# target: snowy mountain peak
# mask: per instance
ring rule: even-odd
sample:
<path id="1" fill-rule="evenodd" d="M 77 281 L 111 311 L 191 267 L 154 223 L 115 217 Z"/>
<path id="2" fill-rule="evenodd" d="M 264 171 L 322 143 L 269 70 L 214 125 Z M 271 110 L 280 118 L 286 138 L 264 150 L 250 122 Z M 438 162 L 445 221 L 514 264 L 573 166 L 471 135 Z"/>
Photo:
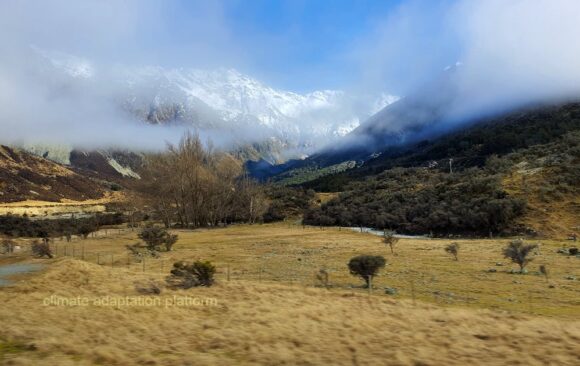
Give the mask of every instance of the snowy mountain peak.
<path id="1" fill-rule="evenodd" d="M 190 68 L 180 68 L 168 69 L 157 66 L 127 67 L 121 66 L 96 68 L 89 60 L 74 56 L 34 49 L 57 70 L 71 78 L 89 80 L 81 86 L 89 88 L 107 85 L 112 98 L 126 109 L 143 119 L 153 123 L 173 122 L 190 124 L 201 130 L 229 131 L 235 136 L 258 137 L 263 140 L 275 138 L 291 149 L 300 150 L 300 146 L 306 146 L 312 149 L 318 148 L 339 136 L 347 134 L 375 112 L 396 101 L 398 97 L 385 93 L 370 95 L 359 95 L 339 90 L 320 90 L 303 94 L 273 88 L 258 80 L 233 69 L 220 68 L 213 70 L 205 70 Z"/>

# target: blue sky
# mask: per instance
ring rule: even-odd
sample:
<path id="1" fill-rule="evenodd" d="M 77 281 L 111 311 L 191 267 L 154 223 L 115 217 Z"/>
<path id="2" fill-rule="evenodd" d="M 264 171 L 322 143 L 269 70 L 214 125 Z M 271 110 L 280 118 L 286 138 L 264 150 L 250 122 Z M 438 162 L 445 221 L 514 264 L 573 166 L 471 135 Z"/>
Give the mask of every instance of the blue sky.
<path id="1" fill-rule="evenodd" d="M 327 87 L 339 87 L 343 84 L 352 82 L 353 75 L 352 70 L 354 66 L 349 58 L 350 49 L 356 42 L 375 30 L 376 25 L 399 5 L 400 1 L 375 1 L 329 0 L 311 1 L 297 0 L 275 1 L 262 0 L 258 1 L 237 2 L 226 11 L 232 27 L 247 41 L 264 39 L 265 48 L 258 50 L 260 56 L 254 60 L 266 75 L 291 88 L 303 89 L 313 88 L 323 84 Z M 271 51 L 268 47 L 273 43 L 267 40 L 281 40 Z"/>
<path id="2" fill-rule="evenodd" d="M 200 63 L 206 67 L 220 66 L 237 68 L 281 88 L 303 91 L 324 88 L 338 88 L 352 81 L 355 76 L 352 71 L 354 67 L 350 52 L 355 43 L 374 31 L 380 21 L 401 4 L 398 0 L 373 1 L 369 0 L 354 1 L 350 0 L 232 0 L 205 2 L 184 0 L 171 3 L 171 7 L 163 9 L 164 19 L 162 23 L 150 28 L 153 32 L 152 38 L 160 37 L 160 42 L 171 45 L 169 55 L 180 54 L 177 58 L 162 59 L 158 62 L 175 66 L 186 66 Z M 203 56 L 195 54 L 197 49 L 204 49 Z"/>
<path id="3" fill-rule="evenodd" d="M 175 66 L 199 65 L 209 67 L 220 66 L 237 68 L 277 87 L 302 92 L 318 89 L 341 88 L 354 85 L 365 77 L 379 83 L 398 84 L 389 87 L 400 92 L 407 87 L 401 83 L 403 78 L 413 80 L 415 76 L 420 79 L 433 70 L 426 70 L 424 61 L 416 65 L 407 58 L 425 59 L 424 53 L 432 48 L 445 54 L 429 55 L 428 64 L 438 69 L 455 61 L 452 43 L 442 39 L 441 22 L 452 1 L 387 0 L 232 0 L 205 2 L 184 0 L 175 2 L 163 9 L 163 23 L 147 28 L 152 32 L 151 37 L 171 49 L 166 52 L 169 58 L 160 58 L 158 62 Z M 389 30 L 393 31 L 392 38 L 401 38 L 401 33 L 411 29 L 413 39 L 406 43 L 393 44 L 389 50 L 384 48 L 384 38 L 389 36 Z M 362 75 L 371 68 L 381 69 L 380 75 Z M 382 58 L 386 60 L 384 71 L 381 62 Z M 378 85 L 373 88 L 384 88 Z"/>
<path id="4" fill-rule="evenodd" d="M 19 46 L 35 45 L 39 48 L 73 54 L 99 63 L 133 65 L 158 65 L 168 67 L 235 68 L 277 88 L 301 92 L 325 89 L 378 89 L 399 95 L 457 59 L 456 43 L 447 27 L 446 17 L 453 4 L 461 0 L 77 0 L 49 0 L 45 1 L 3 0 L 0 4 L 2 22 L 0 29 L 6 35 L 6 42 L 20 42 Z"/>

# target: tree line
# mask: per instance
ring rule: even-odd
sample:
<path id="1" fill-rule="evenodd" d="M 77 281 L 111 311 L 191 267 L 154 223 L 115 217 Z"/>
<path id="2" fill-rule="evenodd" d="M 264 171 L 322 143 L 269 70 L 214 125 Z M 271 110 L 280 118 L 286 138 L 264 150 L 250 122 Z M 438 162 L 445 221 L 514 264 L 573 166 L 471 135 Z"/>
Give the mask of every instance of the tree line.
<path id="1" fill-rule="evenodd" d="M 240 222 L 254 223 L 260 221 L 268 206 L 268 200 L 261 186 L 245 174 L 242 164 L 230 155 L 213 148 L 211 143 L 203 144 L 198 134 L 187 132 L 177 145 L 169 145 L 166 151 L 148 157 L 144 168 L 142 189 L 151 198 L 154 210 L 166 227 L 177 225 L 184 228 L 193 228 Z"/>
<path id="2" fill-rule="evenodd" d="M 446 235 L 452 233 L 462 233 L 486 235 L 490 232 L 497 233 L 507 228 L 515 218 L 523 214 L 525 207 L 525 201 L 510 196 L 501 188 L 501 175 L 493 175 L 476 168 L 452 174 L 420 168 L 395 168 L 361 182 L 353 182 L 335 199 L 319 207 L 306 211 L 303 222 L 310 225 L 333 226 L 363 226 L 393 230 L 401 233 Z"/>

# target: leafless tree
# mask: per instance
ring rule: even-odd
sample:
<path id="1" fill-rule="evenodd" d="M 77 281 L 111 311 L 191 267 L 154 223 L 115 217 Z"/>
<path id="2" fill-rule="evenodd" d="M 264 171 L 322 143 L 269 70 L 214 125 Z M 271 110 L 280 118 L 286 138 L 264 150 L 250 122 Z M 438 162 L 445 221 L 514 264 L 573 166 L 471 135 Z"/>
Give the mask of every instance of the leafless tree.
<path id="1" fill-rule="evenodd" d="M 261 187 L 255 182 L 243 174 L 242 164 L 231 155 L 215 150 L 210 143 L 204 145 L 197 134 L 187 132 L 177 145 L 169 145 L 165 153 L 153 155 L 148 158 L 143 178 L 143 188 L 153 198 L 155 210 L 168 229 L 174 221 L 182 227 L 191 227 L 214 226 L 231 221 L 241 221 L 253 223 L 259 220 L 267 208 L 266 199 Z"/>
<path id="2" fill-rule="evenodd" d="M 459 243 L 455 242 L 450 244 L 445 247 L 445 251 L 453 256 L 456 261 L 458 260 L 458 255 L 460 246 Z"/>
<path id="3" fill-rule="evenodd" d="M 383 238 L 383 242 L 390 247 L 391 252 L 394 256 L 395 255 L 394 248 L 397 243 L 398 243 L 399 239 L 400 238 L 394 237 L 395 233 L 391 231 L 385 230 L 384 229 Z"/>
<path id="4" fill-rule="evenodd" d="M 537 248 L 537 244 L 527 244 L 522 240 L 518 239 L 510 242 L 503 250 L 504 257 L 509 259 L 520 266 L 520 272 L 524 272 L 525 267 L 528 263 L 532 261 L 531 254 L 534 249 Z"/>

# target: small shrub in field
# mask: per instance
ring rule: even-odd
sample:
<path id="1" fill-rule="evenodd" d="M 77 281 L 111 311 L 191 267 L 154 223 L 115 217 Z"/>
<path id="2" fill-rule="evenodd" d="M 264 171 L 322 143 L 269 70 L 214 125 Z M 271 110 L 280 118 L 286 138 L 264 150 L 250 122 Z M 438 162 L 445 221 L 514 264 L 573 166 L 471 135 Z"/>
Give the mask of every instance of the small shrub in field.
<path id="1" fill-rule="evenodd" d="M 209 287 L 213 285 L 214 281 L 214 276 L 216 271 L 216 267 L 208 261 L 196 261 L 192 263 L 180 262 L 175 262 L 171 271 L 171 275 L 167 278 L 167 282 L 173 287 L 183 288 L 187 289 L 192 287 L 203 286 Z"/>
<path id="2" fill-rule="evenodd" d="M 458 260 L 458 255 L 460 246 L 459 243 L 455 242 L 450 244 L 445 247 L 445 251 L 453 256 L 456 261 Z"/>
<path id="3" fill-rule="evenodd" d="M 369 276 L 375 276 L 378 271 L 386 265 L 386 261 L 384 257 L 380 256 L 361 255 L 351 258 L 348 264 L 348 267 L 352 275 L 361 277 L 365 282 L 367 288 L 370 284 Z"/>
<path id="4" fill-rule="evenodd" d="M 574 256 L 578 254 L 579 252 L 578 248 L 574 247 L 570 248 L 569 249 L 569 255 Z"/>
<path id="5" fill-rule="evenodd" d="M 514 263 L 518 264 L 520 268 L 520 273 L 523 273 L 526 265 L 532 261 L 531 255 L 534 249 L 538 248 L 537 244 L 527 244 L 522 240 L 514 240 L 509 243 L 503 250 L 504 257 L 510 259 Z"/>
<path id="6" fill-rule="evenodd" d="M 321 287 L 323 287 L 327 288 L 329 285 L 329 275 L 328 271 L 324 269 L 320 269 L 316 275 L 317 282 L 318 282 Z"/>
<path id="7" fill-rule="evenodd" d="M 138 236 L 145 242 L 148 250 L 152 252 L 160 251 L 162 246 L 163 246 L 166 251 L 171 251 L 172 247 L 176 242 L 179 236 L 170 234 L 165 228 L 149 224 L 141 230 Z"/>
<path id="8" fill-rule="evenodd" d="M 43 257 L 45 256 L 49 258 L 53 258 L 53 255 L 47 241 L 42 242 L 34 241 L 31 246 L 32 252 L 34 256 L 39 257 Z"/>
<path id="9" fill-rule="evenodd" d="M 389 246 L 392 254 L 395 254 L 394 249 L 395 245 L 398 243 L 399 239 L 394 236 L 395 232 L 385 230 L 383 236 L 383 240 L 385 244 Z"/>
<path id="10" fill-rule="evenodd" d="M 549 273 L 547 268 L 546 265 L 540 265 L 539 268 L 539 272 L 545 277 L 546 281 L 548 281 Z"/>

